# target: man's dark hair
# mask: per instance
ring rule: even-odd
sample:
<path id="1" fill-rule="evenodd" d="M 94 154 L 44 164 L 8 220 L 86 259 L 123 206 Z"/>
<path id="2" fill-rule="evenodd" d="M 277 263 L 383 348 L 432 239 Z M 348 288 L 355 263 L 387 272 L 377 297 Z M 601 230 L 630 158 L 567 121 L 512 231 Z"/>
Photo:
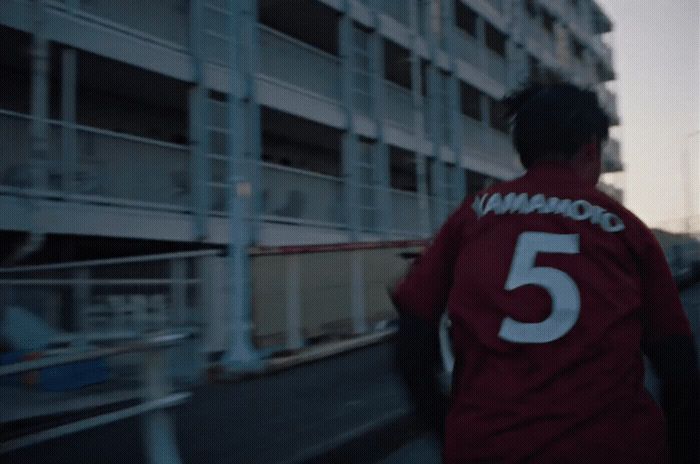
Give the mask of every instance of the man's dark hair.
<path id="1" fill-rule="evenodd" d="M 576 154 L 580 147 L 591 141 L 594 136 L 600 143 L 608 138 L 609 118 L 599 105 L 596 93 L 590 90 L 585 90 L 568 83 L 544 83 L 532 82 L 504 99 L 507 115 L 512 118 L 512 139 L 524 167 L 529 168 L 535 161 L 550 160 L 569 160 Z"/>

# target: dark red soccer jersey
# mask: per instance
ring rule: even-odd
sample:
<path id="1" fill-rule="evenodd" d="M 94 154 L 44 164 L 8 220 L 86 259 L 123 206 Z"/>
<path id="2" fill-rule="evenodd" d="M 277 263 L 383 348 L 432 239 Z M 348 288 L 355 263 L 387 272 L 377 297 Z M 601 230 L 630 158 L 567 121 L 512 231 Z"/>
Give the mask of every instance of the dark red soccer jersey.
<path id="1" fill-rule="evenodd" d="M 666 461 L 663 414 L 643 387 L 644 371 L 641 346 L 672 334 L 690 335 L 690 328 L 663 252 L 649 229 L 628 210 L 601 192 L 579 180 L 570 169 L 552 164 L 533 168 L 522 178 L 499 184 L 468 198 L 450 218 L 394 291 L 395 302 L 403 310 L 436 321 L 446 306 L 453 324 L 453 341 L 456 360 L 451 408 L 446 423 L 445 462 L 657 463 Z"/>

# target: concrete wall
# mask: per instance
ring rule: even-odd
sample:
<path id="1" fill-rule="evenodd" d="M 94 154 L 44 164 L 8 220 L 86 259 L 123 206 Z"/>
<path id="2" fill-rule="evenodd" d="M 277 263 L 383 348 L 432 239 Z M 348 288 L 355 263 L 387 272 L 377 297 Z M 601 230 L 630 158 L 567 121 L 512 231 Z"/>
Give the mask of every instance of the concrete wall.
<path id="1" fill-rule="evenodd" d="M 398 254 L 405 251 L 418 251 L 419 247 L 394 247 L 362 250 L 310 252 L 287 254 L 252 255 L 252 268 L 253 334 L 256 344 L 261 347 L 270 347 L 284 345 L 286 339 L 287 311 L 293 309 L 296 301 L 299 306 L 302 338 L 307 339 L 348 335 L 352 333 L 351 310 L 351 260 L 354 254 L 359 254 L 362 264 L 365 316 L 370 330 L 379 322 L 394 319 L 396 314 L 385 289 L 406 271 L 408 262 Z M 298 283 L 292 283 L 296 276 Z"/>

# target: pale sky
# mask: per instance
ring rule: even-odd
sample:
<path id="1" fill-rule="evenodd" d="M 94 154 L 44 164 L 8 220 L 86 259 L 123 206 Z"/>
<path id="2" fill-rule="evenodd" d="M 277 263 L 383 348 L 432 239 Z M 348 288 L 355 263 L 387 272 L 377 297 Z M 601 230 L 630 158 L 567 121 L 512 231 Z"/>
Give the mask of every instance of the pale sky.
<path id="1" fill-rule="evenodd" d="M 609 85 L 618 95 L 618 108 L 622 121 L 621 126 L 612 133 L 621 139 L 623 162 L 626 168 L 625 174 L 605 177 L 625 189 L 625 205 L 651 226 L 658 226 L 671 219 L 686 216 L 686 202 L 687 162 L 692 163 L 694 215 L 700 204 L 700 178 L 698 174 L 700 150 L 700 114 L 699 110 L 700 76 L 700 0 L 597 0 L 614 22 L 614 30 L 604 38 L 613 45 L 617 79 Z"/>

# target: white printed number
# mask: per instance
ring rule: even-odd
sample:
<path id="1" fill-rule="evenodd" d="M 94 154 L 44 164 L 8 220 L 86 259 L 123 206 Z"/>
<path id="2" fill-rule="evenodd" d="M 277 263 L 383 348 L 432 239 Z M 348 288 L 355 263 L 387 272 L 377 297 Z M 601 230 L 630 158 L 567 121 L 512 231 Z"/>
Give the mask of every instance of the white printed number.
<path id="1" fill-rule="evenodd" d="M 552 312 L 548 318 L 538 323 L 528 323 L 520 322 L 508 317 L 503 320 L 498 336 L 507 341 L 519 343 L 548 343 L 563 337 L 576 323 L 580 310 L 580 295 L 577 285 L 570 276 L 561 270 L 549 267 L 535 267 L 535 260 L 538 253 L 552 253 L 575 254 L 579 253 L 579 234 L 556 234 L 537 232 L 523 232 L 518 238 L 508 278 L 505 284 L 505 290 L 513 290 L 525 285 L 534 284 L 547 290 L 552 300 Z"/>

